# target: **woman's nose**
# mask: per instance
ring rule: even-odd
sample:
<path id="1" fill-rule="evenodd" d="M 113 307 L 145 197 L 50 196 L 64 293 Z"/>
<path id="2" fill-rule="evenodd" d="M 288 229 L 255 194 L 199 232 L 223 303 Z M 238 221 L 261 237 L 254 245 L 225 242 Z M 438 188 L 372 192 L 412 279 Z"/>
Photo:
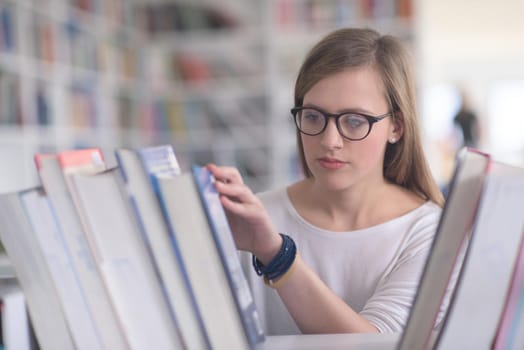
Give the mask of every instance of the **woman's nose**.
<path id="1" fill-rule="evenodd" d="M 338 129 L 335 120 L 330 118 L 326 127 L 324 131 L 321 135 L 322 138 L 321 143 L 324 147 L 331 149 L 332 148 L 341 148 L 343 144 L 343 138 Z"/>

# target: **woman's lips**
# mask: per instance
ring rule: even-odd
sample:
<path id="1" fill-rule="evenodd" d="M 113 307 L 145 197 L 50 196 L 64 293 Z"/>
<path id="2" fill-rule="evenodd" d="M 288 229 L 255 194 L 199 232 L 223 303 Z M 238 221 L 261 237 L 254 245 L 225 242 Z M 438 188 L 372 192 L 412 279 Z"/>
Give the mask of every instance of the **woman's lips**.
<path id="1" fill-rule="evenodd" d="M 342 168 L 346 163 L 337 159 L 333 158 L 328 158 L 324 157 L 318 159 L 320 166 L 326 169 L 334 170 Z"/>

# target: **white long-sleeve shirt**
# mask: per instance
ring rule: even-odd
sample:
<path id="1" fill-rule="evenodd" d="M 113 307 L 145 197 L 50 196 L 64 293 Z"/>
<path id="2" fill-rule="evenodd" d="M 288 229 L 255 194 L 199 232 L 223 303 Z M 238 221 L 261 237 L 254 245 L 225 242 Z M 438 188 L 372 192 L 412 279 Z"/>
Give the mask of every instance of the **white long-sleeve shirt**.
<path id="1" fill-rule="evenodd" d="M 348 232 L 333 232 L 316 227 L 304 220 L 293 207 L 285 188 L 258 194 L 278 231 L 289 235 L 294 239 L 302 259 L 326 284 L 335 293 L 341 298 L 354 310 L 383 332 L 400 332 L 405 326 L 418 284 L 438 223 L 442 208 L 431 202 L 427 202 L 411 212 L 387 222 L 369 228 Z M 264 285 L 262 280 L 251 267 L 247 272 L 256 304 L 268 335 L 300 334 L 299 330 L 276 291 Z"/>

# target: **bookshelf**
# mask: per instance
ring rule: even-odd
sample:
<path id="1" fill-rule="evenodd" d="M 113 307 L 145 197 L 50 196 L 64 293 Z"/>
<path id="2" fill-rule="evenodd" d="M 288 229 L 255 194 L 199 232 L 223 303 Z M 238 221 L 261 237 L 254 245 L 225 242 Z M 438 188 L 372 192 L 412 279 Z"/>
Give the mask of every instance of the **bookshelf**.
<path id="1" fill-rule="evenodd" d="M 151 122 L 147 127 L 151 140 L 166 140 L 173 144 L 182 166 L 187 169 L 192 163 L 203 164 L 210 162 L 237 166 L 245 177 L 246 182 L 256 189 L 266 188 L 270 183 L 271 169 L 268 165 L 270 161 L 271 139 L 267 119 L 270 94 L 266 77 L 267 70 L 265 60 L 266 51 L 264 20 L 264 3 L 250 0 L 242 2 L 190 1 L 166 2 L 159 4 L 141 6 L 140 11 L 144 14 L 146 29 L 150 36 L 149 65 L 147 72 L 153 104 Z"/>
<path id="2" fill-rule="evenodd" d="M 2 106 L 0 113 L 0 131 L 2 135 L 0 159 L 4 164 L 12 164 L 0 186 L 2 190 L 9 190 L 35 183 L 36 174 L 31 170 L 33 153 L 97 145 L 108 150 L 132 140 L 132 128 L 139 119 L 146 103 L 143 92 L 144 35 L 137 27 L 134 9 L 135 1 L 117 0 L 106 1 L 96 0 L 48 0 L 44 1 L 28 0 L 19 1 L 3 0 L 0 4 L 0 99 Z"/>
<path id="3" fill-rule="evenodd" d="M 368 26 L 403 37 L 413 43 L 412 0 L 382 1 L 360 0 L 325 0 L 215 1 L 73 0 L 20 1 L 1 0 L 0 9 L 0 161 L 13 165 L 0 184 L 0 191 L 25 187 L 36 182 L 31 156 L 37 152 L 96 146 L 103 148 L 110 164 L 114 161 L 112 149 L 123 146 L 136 147 L 167 143 L 173 144 L 183 166 L 211 162 L 238 167 L 251 187 L 256 191 L 285 184 L 299 177 L 300 171 L 296 162 L 294 128 L 290 114 L 294 79 L 302 59 L 313 43 L 329 31 L 342 26 Z"/>
<path id="4" fill-rule="evenodd" d="M 247 183 L 256 191 L 286 184 L 300 176 L 295 149 L 295 132 L 289 110 L 292 106 L 292 97 L 294 80 L 302 59 L 314 42 L 333 29 L 346 26 L 367 26 L 402 37 L 412 44 L 413 40 L 412 0 L 384 1 L 358 0 L 295 0 L 247 1 L 241 2 L 227 1 L 217 9 L 218 1 L 181 1 L 142 6 L 151 40 L 148 77 L 156 110 L 155 119 L 168 119 L 169 136 L 153 122 L 152 139 L 173 137 L 177 154 L 185 155 L 187 162 L 203 163 L 209 161 L 237 166 L 243 174 Z"/>

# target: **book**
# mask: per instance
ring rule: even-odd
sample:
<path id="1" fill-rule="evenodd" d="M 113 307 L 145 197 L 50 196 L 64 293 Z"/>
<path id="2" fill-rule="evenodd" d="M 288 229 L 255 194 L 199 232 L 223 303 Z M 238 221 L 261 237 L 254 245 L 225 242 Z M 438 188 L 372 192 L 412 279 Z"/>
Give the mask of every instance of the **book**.
<path id="1" fill-rule="evenodd" d="M 252 346 L 264 341 L 265 337 L 260 318 L 247 282 L 229 225 L 226 214 L 220 201 L 219 195 L 214 185 L 214 179 L 212 175 L 205 167 L 193 166 L 192 171 L 203 206 L 224 268 L 229 281 L 232 293 L 246 333 L 250 344 Z"/>
<path id="2" fill-rule="evenodd" d="M 172 176 L 180 173 L 180 169 L 172 147 L 167 145 L 134 150 L 121 148 L 115 151 L 117 161 L 130 202 L 134 211 L 137 224 L 141 231 L 144 242 L 155 265 L 158 274 L 172 313 L 186 345 L 188 349 L 207 349 L 210 345 L 200 315 L 199 309 L 193 296 L 184 265 L 176 245 L 172 243 L 168 227 L 163 215 L 150 178 L 152 176 Z"/>
<path id="3" fill-rule="evenodd" d="M 103 348 L 95 323 L 79 283 L 78 277 L 72 266 L 70 254 L 66 247 L 62 233 L 58 226 L 50 204 L 41 187 L 39 187 L 25 193 L 21 199 L 24 205 L 33 233 L 33 238 L 36 243 L 36 248 L 40 250 L 45 262 L 42 268 L 48 268 L 52 283 L 56 292 L 77 349 L 98 349 Z"/>
<path id="4" fill-rule="evenodd" d="M 69 191 L 69 175 L 76 171 L 80 173 L 93 173 L 106 169 L 100 149 L 88 149 L 63 152 L 59 155 L 49 154 L 35 154 L 35 160 L 42 185 L 50 202 L 58 224 L 63 235 L 66 246 L 70 254 L 72 264 L 91 312 L 105 348 L 114 349 L 127 349 L 128 345 L 114 311 L 113 306 L 103 282 L 94 262 L 93 256 L 82 227 L 81 221 L 75 209 L 73 202 L 73 196 Z"/>
<path id="5" fill-rule="evenodd" d="M 23 292 L 14 279 L 0 279 L 0 349 L 31 350 L 34 346 L 33 342 L 30 319 L 29 320 L 25 297 Z"/>
<path id="6" fill-rule="evenodd" d="M 185 348 L 170 311 L 152 263 L 133 217 L 133 212 L 127 197 L 123 190 L 122 180 L 116 167 L 96 174 L 72 174 L 71 179 L 71 186 L 76 194 L 75 206 L 81 217 L 84 230 L 94 256 L 94 262 L 100 272 L 114 306 L 115 310 L 131 348 L 136 349 L 152 348 L 157 349 L 176 349 Z"/>
<path id="7" fill-rule="evenodd" d="M 57 294 L 49 271 L 46 267 L 44 255 L 38 248 L 22 198 L 35 189 L 29 189 L 21 191 L 13 192 L 0 195 L 0 237 L 15 271 L 17 280 L 24 293 L 27 302 L 27 306 L 39 345 L 43 349 L 72 349 L 76 347 L 70 332 Z"/>
<path id="8" fill-rule="evenodd" d="M 455 348 L 462 349 L 468 348 L 475 349 L 490 348 L 496 335 L 498 324 L 510 283 L 514 264 L 517 259 L 524 226 L 524 216 L 522 210 L 524 206 L 524 169 L 496 162 L 493 162 L 487 175 L 480 205 L 474 228 L 449 309 L 436 342 L 436 348 L 443 349 Z"/>
<path id="9" fill-rule="evenodd" d="M 518 255 L 513 270 L 507 294 L 502 311 L 492 348 L 493 350 L 512 349 L 516 350 L 524 348 L 524 332 L 521 332 L 524 328 L 524 241 L 524 230 L 518 250 Z"/>
<path id="10" fill-rule="evenodd" d="M 480 202 L 485 178 L 487 174 L 491 160 L 490 156 L 475 150 L 464 148 L 458 153 L 454 171 L 450 184 L 448 196 L 440 218 L 436 233 L 430 249 L 426 264 L 422 273 L 419 285 L 407 323 L 398 345 L 398 349 L 424 349 L 430 346 L 439 330 L 439 323 L 446 311 L 450 296 L 453 290 L 468 243 Z"/>
<path id="11" fill-rule="evenodd" d="M 235 300 L 230 290 L 231 286 L 225 270 L 203 207 L 199 195 L 196 183 L 191 172 L 187 172 L 182 174 L 170 177 L 155 177 L 155 184 L 163 213 L 167 221 L 171 236 L 172 244 L 176 245 L 184 264 L 194 297 L 200 309 L 202 320 L 212 349 L 246 349 L 250 347 Z"/>
<path id="12" fill-rule="evenodd" d="M 172 146 L 168 145 L 162 145 L 160 146 L 146 147 L 138 150 L 139 156 L 145 170 L 151 177 L 158 176 L 162 177 L 165 176 L 172 176 L 179 175 L 181 171 L 180 167 Z"/>

